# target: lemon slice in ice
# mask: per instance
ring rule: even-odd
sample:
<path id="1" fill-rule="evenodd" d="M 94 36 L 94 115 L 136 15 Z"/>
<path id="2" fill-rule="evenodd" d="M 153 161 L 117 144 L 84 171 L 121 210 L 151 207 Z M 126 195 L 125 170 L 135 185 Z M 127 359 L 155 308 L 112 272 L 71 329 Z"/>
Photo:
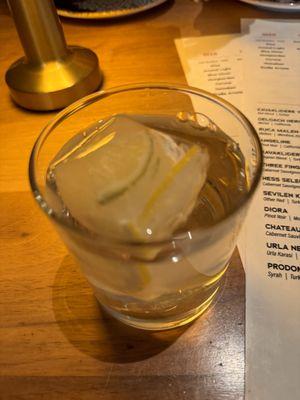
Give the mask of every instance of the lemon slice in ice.
<path id="1" fill-rule="evenodd" d="M 141 124 L 129 117 L 118 115 L 107 120 L 105 124 L 83 139 L 73 138 L 71 142 L 67 143 L 52 164 L 58 194 L 70 214 L 82 225 L 95 232 L 120 239 L 139 241 L 158 240 L 168 237 L 186 221 L 196 203 L 197 197 L 205 181 L 208 167 L 208 154 L 206 148 L 200 145 L 180 146 L 172 137 Z"/>
<path id="2" fill-rule="evenodd" d="M 194 145 L 188 149 L 184 156 L 171 168 L 169 172 L 151 194 L 142 212 L 138 218 L 137 223 L 132 229 L 137 237 L 138 232 L 142 235 L 147 234 L 157 240 L 169 236 L 177 228 L 185 222 L 195 205 L 197 197 L 205 182 L 207 174 L 209 159 L 207 150 L 203 146 Z"/>

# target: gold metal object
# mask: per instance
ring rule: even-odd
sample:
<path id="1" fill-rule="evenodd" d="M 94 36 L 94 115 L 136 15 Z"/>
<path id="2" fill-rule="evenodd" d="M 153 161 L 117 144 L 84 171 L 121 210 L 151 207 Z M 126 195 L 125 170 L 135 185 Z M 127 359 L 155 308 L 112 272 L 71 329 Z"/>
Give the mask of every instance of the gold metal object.
<path id="1" fill-rule="evenodd" d="M 97 57 L 91 50 L 77 46 L 67 46 L 61 25 L 57 15 L 53 0 L 7 0 L 26 56 L 18 60 L 10 66 L 6 74 L 6 81 L 10 89 L 13 100 L 23 107 L 34 110 L 51 110 L 63 108 L 74 101 L 96 90 L 99 86 L 102 80 Z"/>
<path id="2" fill-rule="evenodd" d="M 105 10 L 105 3 L 102 10 L 92 11 L 76 11 L 70 10 L 63 8 L 58 7 L 57 11 L 59 15 L 67 18 L 84 19 L 107 19 L 124 17 L 132 15 L 148 10 L 161 4 L 168 0 L 153 0 L 150 2 L 145 1 L 145 4 L 138 5 L 131 7 L 122 8 L 122 5 L 124 2 L 119 1 L 119 6 L 112 10 Z"/>

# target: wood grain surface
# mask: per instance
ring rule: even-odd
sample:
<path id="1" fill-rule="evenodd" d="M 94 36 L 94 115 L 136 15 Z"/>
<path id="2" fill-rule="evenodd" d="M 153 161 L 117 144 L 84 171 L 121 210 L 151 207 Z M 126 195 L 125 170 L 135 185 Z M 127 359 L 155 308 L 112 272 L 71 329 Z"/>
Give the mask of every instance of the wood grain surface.
<path id="1" fill-rule="evenodd" d="M 244 274 L 237 252 L 233 257 L 224 289 L 218 301 L 198 320 L 188 327 L 162 333 L 144 333 L 122 325 L 102 312 L 78 267 L 61 242 L 50 223 L 40 211 L 31 196 L 27 176 L 27 168 L 30 151 L 39 132 L 54 114 L 29 112 L 21 109 L 13 104 L 4 81 L 5 71 L 13 61 L 23 55 L 11 17 L 4 1 L 0 0 L 0 121 L 1 125 L 0 162 L 0 269 L 0 399 L 72 399 L 138 400 L 148 399 L 231 400 L 244 399 Z M 120 20 L 106 21 L 88 21 L 62 20 L 67 42 L 92 48 L 98 55 L 105 78 L 104 84 L 106 88 L 126 83 L 163 81 L 185 83 L 185 79 L 174 44 L 174 38 L 190 35 L 209 35 L 238 32 L 240 18 L 282 18 L 287 16 L 260 11 L 236 1 L 213 1 L 197 4 L 188 0 L 168 1 L 164 5 L 138 16 Z"/>

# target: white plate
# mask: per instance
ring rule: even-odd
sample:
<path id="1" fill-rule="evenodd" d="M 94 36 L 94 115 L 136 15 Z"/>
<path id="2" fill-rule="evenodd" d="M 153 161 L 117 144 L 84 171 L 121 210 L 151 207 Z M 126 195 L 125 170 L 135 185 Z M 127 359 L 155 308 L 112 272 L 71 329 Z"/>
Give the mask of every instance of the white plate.
<path id="1" fill-rule="evenodd" d="M 261 1 L 259 0 L 239 0 L 245 3 L 250 4 L 257 7 L 274 11 L 291 12 L 300 12 L 300 2 L 295 2 L 291 1 L 288 3 L 282 3 L 270 0 Z"/>

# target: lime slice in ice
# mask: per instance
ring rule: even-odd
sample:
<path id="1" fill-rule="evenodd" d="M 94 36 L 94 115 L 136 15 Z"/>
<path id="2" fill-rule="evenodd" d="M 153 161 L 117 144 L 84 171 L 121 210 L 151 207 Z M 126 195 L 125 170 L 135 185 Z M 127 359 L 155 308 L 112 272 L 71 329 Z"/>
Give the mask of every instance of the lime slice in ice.
<path id="1" fill-rule="evenodd" d="M 79 223 L 92 231 L 120 239 L 139 241 L 160 240 L 168 237 L 186 221 L 196 203 L 197 197 L 205 181 L 209 162 L 206 148 L 200 145 L 184 146 L 178 145 L 174 139 L 161 132 L 149 128 L 122 114 L 109 119 L 99 128 L 81 140 L 73 141 L 65 146 L 51 166 L 55 176 L 57 191 L 65 206 L 70 213 Z M 152 258 L 152 252 L 148 252 L 147 259 Z"/>
<path id="2" fill-rule="evenodd" d="M 113 118 L 105 126 L 103 133 L 99 130 L 89 138 L 85 139 L 72 150 L 55 162 L 56 183 L 61 197 L 73 215 L 80 216 L 83 208 L 88 209 L 94 201 L 99 205 L 105 204 L 122 194 L 143 176 L 151 159 L 153 151 L 153 139 L 143 126 L 124 116 L 118 116 L 118 118 Z"/>
<path id="3" fill-rule="evenodd" d="M 94 166 L 90 168 L 90 173 L 92 174 L 95 188 L 101 188 L 97 194 L 97 199 L 100 204 L 104 204 L 122 194 L 144 174 L 150 161 L 153 151 L 153 138 L 142 128 L 144 127 L 125 117 L 119 117 L 113 126 L 113 131 L 111 132 L 101 140 L 85 149 L 85 158 L 89 150 L 92 151 L 99 149 L 104 141 L 103 151 L 97 151 L 95 155 L 95 159 L 90 159 Z"/>

